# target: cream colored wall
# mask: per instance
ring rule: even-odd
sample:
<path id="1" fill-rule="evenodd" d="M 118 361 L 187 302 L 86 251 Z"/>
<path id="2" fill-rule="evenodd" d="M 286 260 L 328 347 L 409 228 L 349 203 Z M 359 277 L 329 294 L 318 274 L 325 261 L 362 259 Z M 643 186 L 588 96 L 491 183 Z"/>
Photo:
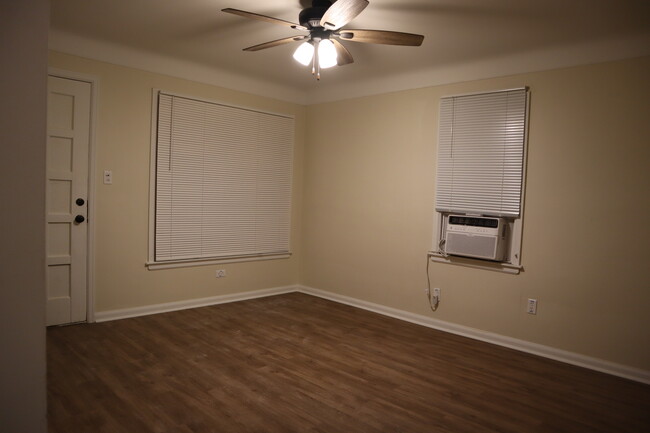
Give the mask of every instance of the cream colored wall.
<path id="1" fill-rule="evenodd" d="M 621 212 L 633 215 L 640 222 L 649 222 L 650 158 L 648 113 L 650 58 L 639 59 L 406 91 L 306 107 L 184 80 L 58 53 L 50 52 L 50 66 L 99 77 L 96 138 L 95 305 L 98 312 L 292 285 L 297 283 L 439 319 L 650 371 L 650 316 L 644 312 L 650 301 L 649 228 L 620 220 Z M 151 98 L 152 87 L 297 116 L 292 244 L 292 259 L 151 271 L 144 267 L 147 256 Z M 524 85 L 531 87 L 531 105 L 528 174 L 522 256 L 524 271 L 518 276 L 431 263 L 432 285 L 442 288 L 442 305 L 435 314 L 429 311 L 424 294 L 426 252 L 431 248 L 438 102 L 443 95 L 516 87 Z M 539 299 L 538 315 L 526 315 L 524 308 L 528 297 Z M 102 170 L 113 169 L 114 185 L 101 184 Z M 216 268 L 226 268 L 229 277 L 217 280 L 213 275 Z"/>
<path id="2" fill-rule="evenodd" d="M 95 261 L 95 311 L 99 312 L 193 299 L 297 284 L 299 274 L 302 165 L 306 118 L 306 109 L 298 105 L 171 77 L 54 52 L 50 52 L 49 67 L 95 76 L 99 79 L 96 122 Z M 151 127 L 152 87 L 169 91 L 258 109 L 295 115 L 296 123 L 295 157 L 291 244 L 293 256 L 289 259 L 149 271 L 145 266 L 148 255 L 149 191 L 149 167 L 151 143 Z M 113 171 L 113 185 L 102 184 L 102 172 L 108 169 Z M 215 269 L 227 269 L 227 278 L 215 279 Z"/>
<path id="3" fill-rule="evenodd" d="M 405 91 L 309 107 L 305 159 L 302 283 L 308 286 L 459 324 L 650 371 L 650 314 L 646 311 L 650 302 L 650 200 L 650 109 L 650 58 L 639 59 Z M 430 271 L 432 286 L 442 288 L 442 302 L 436 314 L 430 311 L 424 294 L 426 254 L 431 248 L 438 109 L 440 96 L 517 87 L 531 87 L 529 151 L 522 261 L 525 270 L 517 276 L 432 262 Z M 525 314 L 526 299 L 538 298 L 538 315 Z"/>

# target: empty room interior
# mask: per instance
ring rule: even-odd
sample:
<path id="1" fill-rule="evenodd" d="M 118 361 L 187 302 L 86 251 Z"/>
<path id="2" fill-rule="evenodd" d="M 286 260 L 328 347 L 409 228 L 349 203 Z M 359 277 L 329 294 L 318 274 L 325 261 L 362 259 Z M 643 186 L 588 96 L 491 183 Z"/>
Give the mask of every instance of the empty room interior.
<path id="1" fill-rule="evenodd" d="M 1 431 L 26 432 L 650 432 L 650 313 L 650 6 L 647 1 L 315 0 L 132 0 L 124 3 L 93 0 L 29 0 L 1 5 L 3 73 L 2 181 L 3 216 Z"/>

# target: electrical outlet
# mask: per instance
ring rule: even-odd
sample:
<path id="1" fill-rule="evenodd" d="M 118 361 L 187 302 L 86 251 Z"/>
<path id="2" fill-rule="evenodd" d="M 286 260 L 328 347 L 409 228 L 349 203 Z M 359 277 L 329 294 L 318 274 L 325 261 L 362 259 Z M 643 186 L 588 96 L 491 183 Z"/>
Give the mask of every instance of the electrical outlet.
<path id="1" fill-rule="evenodd" d="M 103 177 L 103 183 L 108 185 L 112 184 L 112 171 L 110 170 L 104 170 Z"/>
<path id="2" fill-rule="evenodd" d="M 438 301 L 440 300 L 441 296 L 441 289 L 439 288 L 434 288 L 433 291 L 433 296 L 438 299 Z"/>
<path id="3" fill-rule="evenodd" d="M 216 270 L 216 278 L 221 278 L 226 277 L 226 270 L 222 269 L 218 270 Z"/>
<path id="4" fill-rule="evenodd" d="M 527 304 L 527 313 L 535 315 L 537 311 L 537 300 L 532 298 L 529 298 Z"/>

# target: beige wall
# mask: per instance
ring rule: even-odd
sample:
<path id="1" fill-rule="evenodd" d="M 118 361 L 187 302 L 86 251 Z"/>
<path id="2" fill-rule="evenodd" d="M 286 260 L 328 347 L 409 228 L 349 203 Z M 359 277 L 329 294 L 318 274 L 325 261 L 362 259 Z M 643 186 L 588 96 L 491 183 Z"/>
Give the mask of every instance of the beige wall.
<path id="1" fill-rule="evenodd" d="M 2 96 L 0 104 L 0 220 L 0 428 L 3 432 L 30 433 L 46 432 L 45 276 L 45 159 L 47 83 L 46 79 L 49 18 L 49 3 L 44 0 L 24 0 L 19 2 L 0 1 L 0 92 Z"/>
<path id="2" fill-rule="evenodd" d="M 313 106 L 308 108 L 307 145 L 305 153 L 302 284 L 309 286 L 462 325 L 650 371 L 650 314 L 646 311 L 650 301 L 650 201 L 648 197 L 650 189 L 650 58 L 639 59 L 412 90 Z M 431 248 L 438 112 L 440 96 L 517 87 L 531 87 L 530 135 L 522 259 L 524 271 L 517 276 L 432 262 L 430 271 L 432 286 L 442 288 L 442 303 L 436 314 L 430 311 L 424 294 L 426 254 Z M 538 298 L 538 315 L 525 314 L 525 304 L 528 297 Z"/>
<path id="3" fill-rule="evenodd" d="M 95 312 L 137 307 L 298 284 L 300 245 L 300 226 L 303 144 L 305 134 L 306 110 L 302 106 L 189 81 L 53 52 L 50 52 L 50 67 L 96 76 L 99 81 L 96 123 L 95 260 Z M 295 157 L 291 247 L 293 255 L 290 259 L 149 271 L 145 266 L 148 257 L 149 165 L 151 142 L 151 106 L 153 88 L 270 111 L 296 115 Z M 102 184 L 102 172 L 107 169 L 113 170 L 113 185 Z M 215 269 L 227 269 L 227 278 L 215 279 Z"/>
<path id="4" fill-rule="evenodd" d="M 650 301 L 649 254 L 649 227 L 620 220 L 622 212 L 649 223 L 650 158 L 648 113 L 650 58 L 639 59 L 406 91 L 306 107 L 188 81 L 52 52 L 49 66 L 99 77 L 99 94 L 96 140 L 96 180 L 95 293 L 98 312 L 297 284 L 308 286 L 478 329 L 650 371 L 650 317 L 644 310 Z M 292 243 L 293 257 L 287 260 L 150 271 L 144 267 L 147 256 L 151 91 L 155 88 L 295 115 L 297 125 Z M 433 263 L 430 272 L 433 286 L 442 288 L 442 305 L 436 313 L 429 311 L 424 293 L 426 252 L 431 249 L 438 105 L 440 96 L 462 93 L 526 86 L 532 88 L 528 169 L 522 260 L 525 269 L 519 276 Z M 539 299 L 537 316 L 524 313 L 528 297 Z M 102 170 L 113 169 L 114 185 L 101 184 Z M 213 276 L 216 268 L 226 268 L 229 277 L 218 280 Z"/>

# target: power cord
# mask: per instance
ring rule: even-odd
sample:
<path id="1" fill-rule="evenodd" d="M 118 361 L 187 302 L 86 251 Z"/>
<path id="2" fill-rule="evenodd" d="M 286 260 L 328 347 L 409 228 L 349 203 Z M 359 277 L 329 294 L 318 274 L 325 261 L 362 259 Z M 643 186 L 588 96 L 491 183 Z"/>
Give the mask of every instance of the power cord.
<path id="1" fill-rule="evenodd" d="M 437 309 L 440 301 L 438 296 L 433 296 L 432 293 L 431 287 L 429 270 L 429 266 L 431 259 L 430 260 L 431 253 L 427 253 L 427 263 L 426 267 L 427 279 L 427 287 L 426 294 L 429 302 L 429 306 L 434 313 Z"/>

